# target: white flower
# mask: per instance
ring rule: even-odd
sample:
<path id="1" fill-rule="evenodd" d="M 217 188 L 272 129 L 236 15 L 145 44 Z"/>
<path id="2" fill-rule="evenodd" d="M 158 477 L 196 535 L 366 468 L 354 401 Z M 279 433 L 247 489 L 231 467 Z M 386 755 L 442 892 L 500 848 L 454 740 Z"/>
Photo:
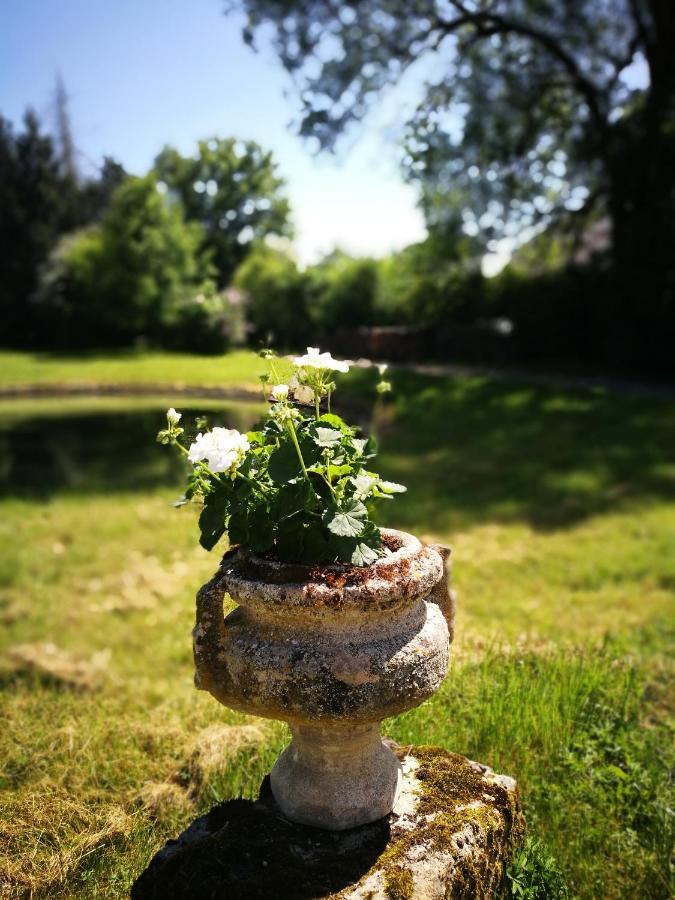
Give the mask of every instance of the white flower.
<path id="1" fill-rule="evenodd" d="M 335 360 L 329 352 L 321 353 L 318 348 L 308 347 L 306 355 L 294 358 L 292 363 L 301 368 L 310 368 L 335 371 L 346 373 L 350 370 L 347 362 Z"/>
<path id="2" fill-rule="evenodd" d="M 277 402 L 284 401 L 288 398 L 289 390 L 289 386 L 286 384 L 278 384 L 273 387 L 271 391 L 272 398 Z"/>
<path id="3" fill-rule="evenodd" d="M 216 427 L 204 434 L 199 433 L 189 449 L 188 458 L 193 464 L 205 460 L 212 472 L 221 472 L 229 470 L 241 462 L 250 445 L 246 437 L 236 430 Z"/>
<path id="4" fill-rule="evenodd" d="M 309 387 L 300 383 L 297 377 L 294 374 L 289 381 L 288 387 L 293 393 L 295 400 L 301 403 L 308 404 L 312 404 L 314 401 L 314 391 Z"/>
<path id="5" fill-rule="evenodd" d="M 308 404 L 314 403 L 315 397 L 315 393 L 309 386 L 299 385 L 295 390 L 294 394 L 295 398 L 299 403 Z"/>
<path id="6" fill-rule="evenodd" d="M 178 413 L 173 407 L 168 409 L 166 414 L 168 423 L 171 425 L 176 425 L 182 419 L 182 414 Z"/>
<path id="7" fill-rule="evenodd" d="M 382 377 L 388 369 L 388 364 L 386 363 L 379 363 L 381 364 L 377 364 L 378 374 L 379 372 L 380 377 Z"/>

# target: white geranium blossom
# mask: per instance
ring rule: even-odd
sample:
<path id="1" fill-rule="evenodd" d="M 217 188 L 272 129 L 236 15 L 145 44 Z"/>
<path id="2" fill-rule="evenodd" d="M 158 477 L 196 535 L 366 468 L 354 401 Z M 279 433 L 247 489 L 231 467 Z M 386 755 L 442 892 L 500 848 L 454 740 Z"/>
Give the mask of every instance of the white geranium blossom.
<path id="1" fill-rule="evenodd" d="M 382 376 L 385 374 L 388 369 L 388 364 L 386 363 L 379 363 L 381 364 L 377 364 L 377 367 L 379 375 Z"/>
<path id="2" fill-rule="evenodd" d="M 235 429 L 227 429 L 220 427 L 215 427 L 209 432 L 199 433 L 189 449 L 188 458 L 193 464 L 205 460 L 212 472 L 222 472 L 230 470 L 241 462 L 250 445 L 246 437 Z"/>
<path id="3" fill-rule="evenodd" d="M 293 375 L 290 380 L 288 385 L 293 394 L 296 401 L 305 404 L 313 404 L 315 395 L 314 391 L 309 387 L 300 383 L 297 377 Z"/>
<path id="4" fill-rule="evenodd" d="M 309 368 L 334 371 L 345 373 L 349 372 L 349 364 L 344 361 L 335 360 L 328 351 L 321 353 L 318 348 L 307 347 L 307 353 L 303 356 L 295 357 L 292 362 L 300 368 Z"/>
<path id="5" fill-rule="evenodd" d="M 176 425 L 182 419 L 182 414 L 177 412 L 173 407 L 168 409 L 166 414 L 168 423 L 172 425 Z"/>
<path id="6" fill-rule="evenodd" d="M 271 391 L 272 398 L 277 402 L 284 401 L 288 398 L 289 390 L 289 385 L 285 384 L 278 384 L 273 387 Z"/>
<path id="7" fill-rule="evenodd" d="M 294 395 L 297 402 L 305 404 L 310 404 L 314 403 L 315 397 L 315 393 L 310 387 L 299 385 L 297 389 L 295 390 Z"/>

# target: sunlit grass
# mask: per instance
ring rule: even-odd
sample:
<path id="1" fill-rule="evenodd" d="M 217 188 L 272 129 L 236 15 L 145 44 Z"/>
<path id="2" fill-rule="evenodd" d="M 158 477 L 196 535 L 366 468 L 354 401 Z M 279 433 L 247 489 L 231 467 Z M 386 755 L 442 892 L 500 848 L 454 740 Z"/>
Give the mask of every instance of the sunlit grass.
<path id="1" fill-rule="evenodd" d="M 391 735 L 404 742 L 441 744 L 519 778 L 530 827 L 557 857 L 574 892 L 582 897 L 668 897 L 667 782 L 675 547 L 675 425 L 668 401 L 497 384 L 480 380 L 449 381 L 396 375 L 396 396 L 379 418 L 383 474 L 406 482 L 410 490 L 382 511 L 387 522 L 452 545 L 458 611 L 455 667 L 436 698 L 387 725 Z M 195 510 L 170 505 L 180 490 L 180 470 L 153 441 L 153 428 L 170 396 L 157 401 L 26 401 L 11 407 L 12 422 L 29 441 L 34 418 L 53 421 L 49 479 L 34 471 L 24 484 L 5 483 L 0 520 L 0 642 L 4 653 L 0 723 L 0 880 L 13 895 L 122 898 L 155 849 L 217 800 L 242 793 L 252 797 L 286 737 L 282 727 L 229 712 L 192 686 L 191 634 L 195 591 L 217 566 L 217 556 L 197 548 Z M 63 654 L 41 667 L 16 650 L 52 644 Z M 364 404 L 366 376 L 357 373 L 346 392 L 348 402 Z M 82 415 L 98 414 L 96 435 L 78 430 Z M 0 441 L 10 441 L 9 409 L 1 406 Z M 236 412 L 211 403 L 209 413 L 253 417 L 256 408 Z M 67 660 L 81 664 L 75 682 Z M 73 418 L 50 419 L 55 408 Z M 114 439 L 116 450 L 106 457 L 106 442 Z"/>
<path id="2" fill-rule="evenodd" d="M 77 355 L 0 351 L 0 385 L 21 384 L 66 383 L 71 382 L 105 384 L 120 383 L 124 384 L 159 383 L 211 386 L 257 385 L 260 372 L 265 370 L 264 362 L 254 352 L 242 350 L 218 356 L 208 356 L 174 353 L 131 351 L 124 353 Z M 286 371 L 285 362 L 279 362 L 279 373 Z"/>

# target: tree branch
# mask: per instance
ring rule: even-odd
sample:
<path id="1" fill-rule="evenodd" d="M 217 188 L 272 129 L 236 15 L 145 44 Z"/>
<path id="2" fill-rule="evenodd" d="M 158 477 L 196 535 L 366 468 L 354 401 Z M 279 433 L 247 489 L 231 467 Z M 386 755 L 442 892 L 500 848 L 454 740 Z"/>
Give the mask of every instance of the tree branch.
<path id="1" fill-rule="evenodd" d="M 515 34 L 528 38 L 541 46 L 562 65 L 570 77 L 573 84 L 584 98 L 597 125 L 603 132 L 609 127 L 601 109 L 598 89 L 590 79 L 582 72 L 573 56 L 565 50 L 555 38 L 546 32 L 519 20 L 509 18 L 494 12 L 472 12 L 459 0 L 451 0 L 453 7 L 460 13 L 457 17 L 448 20 L 438 16 L 434 23 L 434 29 L 439 29 L 450 35 L 465 25 L 472 25 L 477 30 L 477 39 L 482 39 L 495 34 Z"/>

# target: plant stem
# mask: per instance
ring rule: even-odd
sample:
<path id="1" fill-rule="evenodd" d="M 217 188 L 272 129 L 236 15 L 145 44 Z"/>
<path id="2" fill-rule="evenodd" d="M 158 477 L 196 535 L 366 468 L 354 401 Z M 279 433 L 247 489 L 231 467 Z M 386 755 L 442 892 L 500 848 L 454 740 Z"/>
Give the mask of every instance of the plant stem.
<path id="1" fill-rule="evenodd" d="M 298 456 L 304 476 L 308 482 L 309 481 L 309 477 L 300 448 L 295 428 L 292 419 L 289 419 L 288 424 L 288 428 Z"/>
<path id="2" fill-rule="evenodd" d="M 315 392 L 315 417 L 317 421 L 320 417 L 320 400 L 318 392 Z"/>
<path id="3" fill-rule="evenodd" d="M 235 476 L 240 478 L 244 480 L 262 493 L 266 493 L 268 491 L 268 487 L 260 482 L 243 474 L 239 470 L 235 470 Z"/>

